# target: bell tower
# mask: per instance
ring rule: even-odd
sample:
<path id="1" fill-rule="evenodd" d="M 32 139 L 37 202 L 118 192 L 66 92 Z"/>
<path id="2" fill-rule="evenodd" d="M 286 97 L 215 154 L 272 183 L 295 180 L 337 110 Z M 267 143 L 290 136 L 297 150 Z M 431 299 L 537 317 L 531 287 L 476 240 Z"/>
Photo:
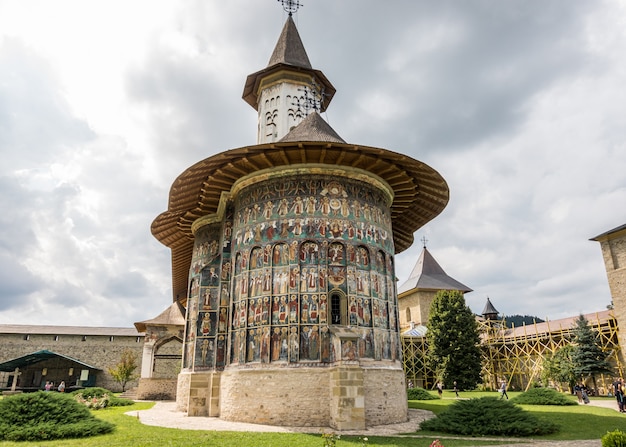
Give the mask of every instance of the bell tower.
<path id="1" fill-rule="evenodd" d="M 266 68 L 252 74 L 247 77 L 242 98 L 258 112 L 258 125 L 257 144 L 272 143 L 280 140 L 300 123 L 312 111 L 321 112 L 325 111 L 336 90 L 321 71 L 313 69 L 302 42 L 290 12 Z"/>

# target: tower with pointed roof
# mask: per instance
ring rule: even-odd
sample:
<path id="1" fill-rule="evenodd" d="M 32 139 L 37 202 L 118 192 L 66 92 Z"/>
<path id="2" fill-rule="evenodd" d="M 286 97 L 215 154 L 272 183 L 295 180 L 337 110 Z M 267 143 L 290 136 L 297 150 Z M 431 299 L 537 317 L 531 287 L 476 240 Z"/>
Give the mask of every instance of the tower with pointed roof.
<path id="1" fill-rule="evenodd" d="M 449 276 L 437 262 L 425 245 L 408 279 L 398 288 L 399 314 L 401 328 L 419 325 L 427 325 L 430 307 L 436 293 L 441 290 L 458 290 L 464 293 L 472 292 L 470 288 Z"/>
<path id="2" fill-rule="evenodd" d="M 608 282 L 611 295 L 614 313 L 620 328 L 626 327 L 626 223 L 601 234 L 591 239 L 600 243 L 603 258 L 607 275 Z M 622 359 L 626 359 L 626 331 L 619 332 L 619 341 L 621 348 L 621 353 Z"/>
<path id="3" fill-rule="evenodd" d="M 258 144 L 230 150 L 200 161 L 183 172 L 171 186 L 168 208 L 153 221 L 152 234 L 172 251 L 173 299 L 186 308 L 182 370 L 178 377 L 177 406 L 191 416 L 217 416 L 228 420 L 288 426 L 329 426 L 336 430 L 364 429 L 368 426 L 401 422 L 407 419 L 406 393 L 401 358 L 398 305 L 395 283 L 395 255 L 412 245 L 414 232 L 444 209 L 448 201 L 448 185 L 436 170 L 412 158 L 384 149 L 347 144 L 321 116 L 336 91 L 321 71 L 312 68 L 294 22 L 289 15 L 267 67 L 247 77 L 242 97 L 259 112 Z"/>
<path id="4" fill-rule="evenodd" d="M 305 118 L 309 109 L 314 108 L 324 112 L 335 94 L 335 89 L 321 71 L 313 69 L 291 15 L 289 15 L 268 64 L 266 68 L 247 76 L 242 98 L 258 112 L 258 131 L 257 144 L 277 142 Z"/>

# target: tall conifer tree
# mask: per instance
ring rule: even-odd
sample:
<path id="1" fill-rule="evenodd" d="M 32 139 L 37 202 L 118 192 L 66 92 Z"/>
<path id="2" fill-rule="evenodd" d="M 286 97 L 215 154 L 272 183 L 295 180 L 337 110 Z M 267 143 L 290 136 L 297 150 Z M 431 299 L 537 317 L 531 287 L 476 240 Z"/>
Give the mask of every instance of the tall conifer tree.
<path id="1" fill-rule="evenodd" d="M 459 291 L 439 291 L 435 296 L 431 305 L 428 326 L 427 338 L 428 344 L 428 361 L 431 368 L 436 374 L 439 380 L 442 380 L 446 388 L 452 388 L 455 380 L 459 389 L 473 389 L 481 380 L 481 354 L 478 327 L 475 316 L 466 304 L 463 294 Z"/>
<path id="2" fill-rule="evenodd" d="M 574 336 L 572 341 L 574 345 L 571 358 L 573 364 L 573 368 L 577 376 L 583 379 L 586 377 L 591 376 L 593 383 L 594 389 L 597 389 L 596 382 L 596 374 L 611 373 L 611 365 L 607 360 L 608 354 L 602 351 L 598 337 L 598 333 L 593 330 L 584 316 L 580 315 L 577 320 L 573 332 Z"/>

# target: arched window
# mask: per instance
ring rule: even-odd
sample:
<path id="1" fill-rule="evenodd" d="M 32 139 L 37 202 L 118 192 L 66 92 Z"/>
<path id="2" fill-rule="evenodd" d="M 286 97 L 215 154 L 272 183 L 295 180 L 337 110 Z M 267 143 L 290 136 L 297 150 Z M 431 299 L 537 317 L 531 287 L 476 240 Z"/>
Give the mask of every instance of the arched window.
<path id="1" fill-rule="evenodd" d="M 331 292 L 330 296 L 331 312 L 331 324 L 342 325 L 348 325 L 347 298 L 342 292 L 336 290 Z"/>
<path id="2" fill-rule="evenodd" d="M 406 319 L 407 323 L 410 323 L 412 321 L 411 316 L 411 312 L 410 308 L 407 308 L 405 313 L 406 315 Z"/>

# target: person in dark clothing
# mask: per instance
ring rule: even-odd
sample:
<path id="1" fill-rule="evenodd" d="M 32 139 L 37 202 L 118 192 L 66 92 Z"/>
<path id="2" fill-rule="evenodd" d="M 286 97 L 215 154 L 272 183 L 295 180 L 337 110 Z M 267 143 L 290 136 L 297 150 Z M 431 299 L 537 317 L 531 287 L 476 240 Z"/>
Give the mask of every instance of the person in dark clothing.
<path id="1" fill-rule="evenodd" d="M 619 411 L 624 414 L 624 392 L 622 380 L 621 378 L 616 378 L 616 379 L 613 383 L 613 387 L 614 395 L 615 395 L 618 406 Z"/>
<path id="2" fill-rule="evenodd" d="M 509 397 L 507 393 L 506 381 L 502 381 L 500 389 L 501 396 L 500 399 L 506 397 L 507 401 Z"/>

